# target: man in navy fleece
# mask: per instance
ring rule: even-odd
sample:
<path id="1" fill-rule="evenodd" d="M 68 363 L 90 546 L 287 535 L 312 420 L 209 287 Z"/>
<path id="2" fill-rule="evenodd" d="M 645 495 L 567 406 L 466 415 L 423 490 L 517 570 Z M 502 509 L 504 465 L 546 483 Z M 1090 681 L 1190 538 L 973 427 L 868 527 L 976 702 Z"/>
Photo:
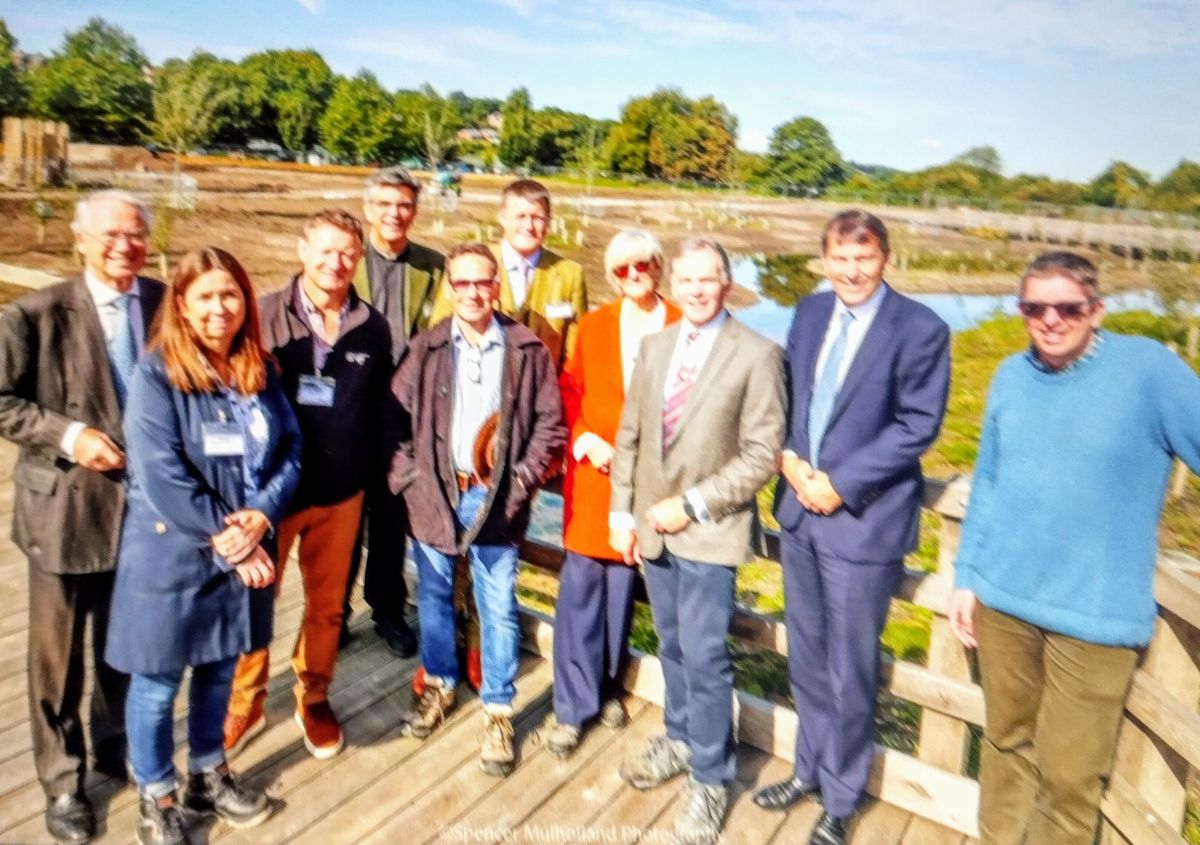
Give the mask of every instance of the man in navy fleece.
<path id="1" fill-rule="evenodd" d="M 1020 305 L 1032 347 L 1004 361 L 993 379 L 958 558 L 949 622 L 966 647 L 977 647 L 987 712 L 980 771 L 980 835 L 984 844 L 1092 845 L 1098 821 L 1098 805 L 1111 765 L 1123 704 L 1140 650 L 1151 638 L 1157 610 L 1152 590 L 1159 515 L 1174 456 L 1200 469 L 1200 380 L 1178 356 L 1147 338 L 1112 335 L 1100 329 L 1104 309 L 1096 269 L 1087 259 L 1064 251 L 1036 258 L 1021 278 Z"/>

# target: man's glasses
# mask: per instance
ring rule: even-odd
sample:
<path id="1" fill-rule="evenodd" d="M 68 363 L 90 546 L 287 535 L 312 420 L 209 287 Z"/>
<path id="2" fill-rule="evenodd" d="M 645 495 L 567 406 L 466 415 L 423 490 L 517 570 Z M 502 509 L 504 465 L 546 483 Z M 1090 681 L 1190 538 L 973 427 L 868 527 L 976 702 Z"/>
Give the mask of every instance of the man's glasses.
<path id="1" fill-rule="evenodd" d="M 613 268 L 614 275 L 620 279 L 624 279 L 630 276 L 632 271 L 636 271 L 640 275 L 645 275 L 649 273 L 651 269 L 657 266 L 657 262 L 649 261 L 640 261 L 630 264 L 626 264 Z"/>
<path id="2" fill-rule="evenodd" d="M 143 231 L 129 232 L 114 230 L 101 232 L 87 232 L 88 235 L 98 240 L 108 247 L 115 246 L 119 241 L 123 240 L 131 245 L 138 246 L 144 246 L 147 239 L 147 233 Z"/>
<path id="3" fill-rule="evenodd" d="M 455 292 L 460 292 L 464 293 L 473 288 L 477 291 L 485 291 L 491 288 L 494 283 L 494 279 L 486 279 L 470 280 L 463 279 L 459 280 L 450 280 L 450 284 Z"/>
<path id="4" fill-rule="evenodd" d="M 1054 310 L 1062 320 L 1077 320 L 1090 315 L 1095 300 L 1090 300 L 1052 303 L 1022 300 L 1018 303 L 1018 309 L 1024 317 L 1032 319 L 1039 319 L 1043 317 L 1048 309 Z"/>

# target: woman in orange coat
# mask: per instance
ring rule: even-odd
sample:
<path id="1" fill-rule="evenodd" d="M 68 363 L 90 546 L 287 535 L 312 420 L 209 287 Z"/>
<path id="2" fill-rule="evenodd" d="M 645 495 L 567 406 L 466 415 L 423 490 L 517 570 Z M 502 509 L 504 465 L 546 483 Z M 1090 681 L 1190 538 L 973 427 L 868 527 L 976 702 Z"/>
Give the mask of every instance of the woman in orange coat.
<path id="1" fill-rule="evenodd" d="M 554 724 L 546 743 L 551 752 L 565 758 L 578 745 L 582 726 L 599 713 L 603 724 L 618 728 L 627 718 L 618 693 L 632 604 L 632 590 L 636 574 L 608 544 L 609 470 L 626 388 L 629 383 L 642 339 L 679 319 L 680 311 L 661 297 L 657 290 L 665 269 L 664 251 L 655 237 L 642 229 L 625 229 L 612 238 L 605 255 L 606 278 L 621 293 L 618 299 L 584 316 L 579 322 L 575 348 L 560 377 L 563 404 L 570 435 L 564 489 L 564 545 L 566 552 L 556 609 L 554 647 Z"/>

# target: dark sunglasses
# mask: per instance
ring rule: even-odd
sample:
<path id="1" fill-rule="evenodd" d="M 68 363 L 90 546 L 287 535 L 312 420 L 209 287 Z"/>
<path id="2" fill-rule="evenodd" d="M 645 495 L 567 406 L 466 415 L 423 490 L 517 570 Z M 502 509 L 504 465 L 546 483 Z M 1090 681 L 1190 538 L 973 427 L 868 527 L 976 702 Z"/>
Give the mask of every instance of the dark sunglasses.
<path id="1" fill-rule="evenodd" d="M 1022 300 L 1018 303 L 1018 309 L 1023 316 L 1032 319 L 1042 318 L 1048 309 L 1053 309 L 1062 320 L 1076 320 L 1090 315 L 1095 301 L 1090 299 L 1082 301 L 1051 303 Z"/>
<path id="2" fill-rule="evenodd" d="M 647 275 L 652 268 L 657 266 L 657 262 L 651 261 L 639 261 L 632 264 L 626 264 L 613 268 L 613 272 L 616 277 L 623 279 L 627 278 L 630 274 L 632 270 L 636 270 L 639 275 Z"/>

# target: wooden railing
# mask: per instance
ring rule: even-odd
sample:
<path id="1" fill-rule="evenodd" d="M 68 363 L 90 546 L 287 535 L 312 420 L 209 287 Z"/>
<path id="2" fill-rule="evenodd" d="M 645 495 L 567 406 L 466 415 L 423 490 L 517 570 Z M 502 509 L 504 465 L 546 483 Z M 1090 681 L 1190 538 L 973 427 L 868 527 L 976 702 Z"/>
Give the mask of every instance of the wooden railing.
<path id="1" fill-rule="evenodd" d="M 1105 844 L 1184 845 L 1182 834 L 1189 779 L 1200 767 L 1200 562 L 1180 553 L 1161 553 L 1155 585 L 1160 614 L 1155 635 L 1134 677 L 1121 730 L 1114 773 L 1102 806 Z M 985 704 L 980 686 L 973 681 L 973 660 L 951 632 L 945 615 L 953 580 L 953 570 L 970 481 L 962 476 L 950 482 L 928 481 L 926 504 L 941 520 L 937 568 L 929 573 L 908 569 L 897 597 L 934 613 L 927 664 L 884 658 L 882 689 L 921 708 L 919 736 L 912 755 L 880 746 L 867 791 L 886 802 L 967 835 L 977 836 L 978 783 L 966 774 L 971 726 L 983 725 Z M 782 758 L 792 760 L 798 720 L 795 711 L 738 690 L 735 714 L 738 740 Z M 739 607 L 731 634 L 740 644 L 787 655 L 784 623 Z M 632 693 L 661 705 L 663 698 L 662 672 L 655 657 L 635 652 L 624 684 Z M 553 618 L 526 609 L 523 623 L 528 645 L 550 659 L 553 633 Z M 522 559 L 533 566 L 556 573 L 562 565 L 562 550 L 527 540 L 522 549 Z M 778 538 L 764 531 L 760 551 L 764 557 L 778 562 Z"/>

